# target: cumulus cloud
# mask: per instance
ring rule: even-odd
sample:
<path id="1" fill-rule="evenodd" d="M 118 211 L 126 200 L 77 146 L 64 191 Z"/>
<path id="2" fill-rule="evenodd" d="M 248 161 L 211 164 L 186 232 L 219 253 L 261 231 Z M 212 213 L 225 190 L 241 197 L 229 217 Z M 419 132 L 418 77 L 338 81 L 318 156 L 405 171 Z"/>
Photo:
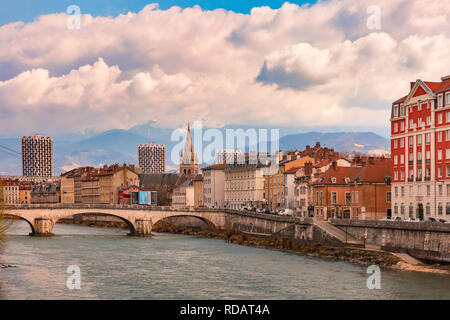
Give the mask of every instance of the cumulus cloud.
<path id="1" fill-rule="evenodd" d="M 114 18 L 83 15 L 81 30 L 67 30 L 67 14 L 45 15 L 30 23 L 18 22 L 0 26 L 0 134 L 45 130 L 49 133 L 125 128 L 153 119 L 163 126 L 175 127 L 190 119 L 206 119 L 208 125 L 238 124 L 327 126 L 348 123 L 348 113 L 352 114 L 352 125 L 387 125 L 391 101 L 407 93 L 409 82 L 421 77 L 427 80 L 437 80 L 450 69 L 448 50 L 450 46 L 450 8 L 438 0 L 377 0 L 381 13 L 381 30 L 372 30 L 367 27 L 367 8 L 372 1 L 338 0 L 300 6 L 286 3 L 279 9 L 255 8 L 247 15 L 221 10 L 206 11 L 198 7 L 183 9 L 175 7 L 162 11 L 153 3 L 138 13 L 127 13 Z"/>

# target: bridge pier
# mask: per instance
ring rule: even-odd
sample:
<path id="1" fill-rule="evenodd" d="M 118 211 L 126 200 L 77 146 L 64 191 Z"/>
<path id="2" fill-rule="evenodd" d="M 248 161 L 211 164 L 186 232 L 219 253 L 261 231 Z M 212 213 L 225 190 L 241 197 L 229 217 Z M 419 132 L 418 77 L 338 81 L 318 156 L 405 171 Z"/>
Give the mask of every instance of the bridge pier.
<path id="1" fill-rule="evenodd" d="M 53 225 L 54 225 L 53 221 L 49 218 L 35 218 L 34 223 L 33 232 L 28 235 L 32 236 L 47 237 L 55 235 L 52 233 Z"/>
<path id="2" fill-rule="evenodd" d="M 130 235 L 137 236 L 151 236 L 152 228 L 152 220 L 150 219 L 136 219 L 135 224 L 135 229 L 133 234 Z"/>

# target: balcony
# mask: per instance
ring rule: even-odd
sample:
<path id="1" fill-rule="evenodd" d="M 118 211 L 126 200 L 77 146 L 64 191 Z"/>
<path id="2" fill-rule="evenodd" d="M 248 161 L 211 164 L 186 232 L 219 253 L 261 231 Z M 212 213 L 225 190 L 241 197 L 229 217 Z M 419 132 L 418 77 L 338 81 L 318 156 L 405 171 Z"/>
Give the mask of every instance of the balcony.
<path id="1" fill-rule="evenodd" d="M 411 166 L 415 163 L 411 160 L 407 162 L 409 163 L 408 164 Z"/>
<path id="2" fill-rule="evenodd" d="M 422 164 L 422 160 L 417 160 L 417 165 L 421 165 Z"/>
<path id="3" fill-rule="evenodd" d="M 413 177 L 409 177 L 407 180 L 409 181 L 407 182 L 413 182 L 414 180 L 414 178 Z"/>
<path id="4" fill-rule="evenodd" d="M 416 177 L 416 181 L 422 181 L 422 177 Z"/>
<path id="5" fill-rule="evenodd" d="M 423 179 L 426 181 L 430 181 L 431 179 L 432 178 L 428 176 Z"/>
<path id="6" fill-rule="evenodd" d="M 425 163 L 428 164 L 432 163 L 431 162 L 431 159 L 426 159 Z"/>

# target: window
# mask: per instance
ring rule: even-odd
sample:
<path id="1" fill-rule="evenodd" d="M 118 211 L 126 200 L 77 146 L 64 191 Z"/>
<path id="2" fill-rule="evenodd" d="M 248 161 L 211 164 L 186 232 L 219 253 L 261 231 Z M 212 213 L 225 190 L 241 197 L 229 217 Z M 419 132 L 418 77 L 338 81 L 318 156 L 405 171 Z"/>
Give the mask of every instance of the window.
<path id="1" fill-rule="evenodd" d="M 403 180 L 404 180 L 405 171 L 402 170 L 400 171 L 401 175 L 400 179 Z"/>
<path id="2" fill-rule="evenodd" d="M 441 178 L 442 176 L 442 167 L 438 167 L 438 177 Z"/>
<path id="3" fill-rule="evenodd" d="M 427 160 L 431 159 L 431 154 L 430 150 L 427 150 L 426 153 L 426 158 Z"/>
<path id="4" fill-rule="evenodd" d="M 442 191 L 443 193 L 442 186 L 443 185 L 439 185 L 438 188 L 438 192 L 439 196 L 442 196 Z"/>
<path id="5" fill-rule="evenodd" d="M 387 202 L 391 202 L 391 192 L 387 192 L 386 195 L 386 200 Z"/>
<path id="6" fill-rule="evenodd" d="M 447 196 L 450 196 L 450 184 L 448 185 L 447 186 Z"/>
<path id="7" fill-rule="evenodd" d="M 447 166 L 446 169 L 446 176 L 449 177 L 450 177 L 450 166 Z"/>
<path id="8" fill-rule="evenodd" d="M 394 165 L 397 165 L 398 163 L 398 157 L 396 154 L 394 157 Z"/>
<path id="9" fill-rule="evenodd" d="M 442 113 L 438 113 L 438 124 L 442 124 L 443 120 L 442 122 Z"/>
<path id="10" fill-rule="evenodd" d="M 447 148 L 446 151 L 446 159 L 450 159 L 450 148 Z"/>
<path id="11" fill-rule="evenodd" d="M 419 128 L 422 127 L 422 119 L 420 116 L 418 119 L 418 126 Z"/>
<path id="12" fill-rule="evenodd" d="M 401 196 L 404 197 L 405 195 L 405 189 L 403 185 L 401 188 Z"/>
<path id="13" fill-rule="evenodd" d="M 427 185 L 427 189 L 426 187 L 427 191 L 427 196 L 430 196 L 431 194 L 431 189 L 430 185 Z"/>
<path id="14" fill-rule="evenodd" d="M 413 205 L 411 202 L 409 205 L 409 217 L 411 217 L 412 219 L 413 215 Z"/>
<path id="15" fill-rule="evenodd" d="M 398 143 L 397 139 L 394 139 L 393 146 L 394 144 L 394 148 L 395 150 L 398 146 Z"/>
<path id="16" fill-rule="evenodd" d="M 450 129 L 448 130 L 446 130 L 446 141 L 450 141 Z"/>
<path id="17" fill-rule="evenodd" d="M 430 215 L 431 213 L 431 208 L 430 203 L 427 203 L 426 206 L 426 215 Z"/>
<path id="18" fill-rule="evenodd" d="M 425 137 L 426 135 L 426 145 L 430 145 L 431 135 L 430 133 L 426 133 Z"/>
<path id="19" fill-rule="evenodd" d="M 394 180 L 398 180 L 398 171 L 394 171 Z"/>
<path id="20" fill-rule="evenodd" d="M 426 125 L 431 125 L 431 116 L 427 116 L 426 121 Z"/>
<path id="21" fill-rule="evenodd" d="M 447 92 L 446 95 L 446 104 L 449 105 L 450 105 L 450 92 Z"/>
<path id="22" fill-rule="evenodd" d="M 405 122 L 401 121 L 403 122 L 400 122 L 400 130 L 403 131 L 405 130 Z"/>
<path id="23" fill-rule="evenodd" d="M 333 204 L 337 204 L 337 192 L 331 192 L 332 205 Z"/>
<path id="24" fill-rule="evenodd" d="M 405 213 L 405 207 L 403 203 L 401 203 L 401 205 L 400 209 L 401 215 L 404 215 Z"/>
<path id="25" fill-rule="evenodd" d="M 394 214 L 397 215 L 398 213 L 398 206 L 396 203 L 394 206 Z"/>
<path id="26" fill-rule="evenodd" d="M 413 161 L 414 159 L 414 157 L 413 152 L 410 152 L 409 155 L 409 161 Z"/>
<path id="27" fill-rule="evenodd" d="M 346 192 L 345 195 L 345 203 L 346 205 L 350 205 L 351 197 L 351 196 L 350 192 Z"/>
<path id="28" fill-rule="evenodd" d="M 413 145 L 413 141 L 414 137 L 412 136 L 410 136 L 409 139 L 409 146 L 412 147 Z"/>
<path id="29" fill-rule="evenodd" d="M 439 95 L 438 96 L 438 107 L 442 107 L 443 105 L 443 95 L 441 94 Z"/>
<path id="30" fill-rule="evenodd" d="M 443 210 L 442 203 L 439 203 L 438 206 L 438 214 L 441 215 L 442 215 Z"/>
<path id="31" fill-rule="evenodd" d="M 450 111 L 447 111 L 446 114 L 446 121 L 447 123 L 450 122 Z"/>
<path id="32" fill-rule="evenodd" d="M 404 154 L 401 154 L 400 157 L 400 164 L 404 164 Z"/>
<path id="33" fill-rule="evenodd" d="M 447 202 L 446 205 L 446 215 L 450 215 L 450 202 Z"/>
<path id="34" fill-rule="evenodd" d="M 396 121 L 394 124 L 394 132 L 397 132 L 398 130 L 398 124 Z"/>
<path id="35" fill-rule="evenodd" d="M 417 156 L 417 160 L 420 161 L 422 160 L 422 152 L 420 151 L 418 151 Z"/>
<path id="36" fill-rule="evenodd" d="M 438 154 L 437 158 L 438 160 L 442 160 L 442 149 L 438 149 Z"/>
<path id="37" fill-rule="evenodd" d="M 355 203 L 359 203 L 359 192 L 357 191 L 355 191 Z"/>
<path id="38" fill-rule="evenodd" d="M 417 135 L 417 145 L 420 146 L 422 145 L 422 134 L 418 134 L 420 135 Z"/>
<path id="39" fill-rule="evenodd" d="M 394 190 L 395 197 L 398 197 L 398 187 L 395 187 Z"/>
<path id="40" fill-rule="evenodd" d="M 400 147 L 403 148 L 404 146 L 404 138 L 401 138 L 400 141 Z"/>
<path id="41" fill-rule="evenodd" d="M 414 125 L 414 123 L 412 119 L 410 121 L 409 128 L 412 129 Z"/>
<path id="42" fill-rule="evenodd" d="M 437 140 L 438 142 L 442 142 L 442 132 L 438 132 L 437 135 Z"/>

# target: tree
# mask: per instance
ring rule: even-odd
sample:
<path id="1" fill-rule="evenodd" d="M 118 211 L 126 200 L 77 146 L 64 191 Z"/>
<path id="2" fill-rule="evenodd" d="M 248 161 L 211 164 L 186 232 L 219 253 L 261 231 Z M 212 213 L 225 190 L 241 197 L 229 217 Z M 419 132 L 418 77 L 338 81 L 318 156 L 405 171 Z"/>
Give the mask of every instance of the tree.
<path id="1" fill-rule="evenodd" d="M 5 239 L 6 227 L 4 224 L 3 217 L 4 209 L 4 205 L 3 188 L 1 180 L 0 181 L 0 250 L 3 247 Z"/>

